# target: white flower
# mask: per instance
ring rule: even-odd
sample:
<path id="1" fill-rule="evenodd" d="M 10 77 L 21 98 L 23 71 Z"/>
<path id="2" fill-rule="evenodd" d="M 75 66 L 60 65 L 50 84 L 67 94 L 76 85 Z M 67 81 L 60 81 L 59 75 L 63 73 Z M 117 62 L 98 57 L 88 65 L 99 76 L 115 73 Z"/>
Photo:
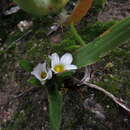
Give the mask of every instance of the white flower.
<path id="1" fill-rule="evenodd" d="M 49 70 L 46 66 L 46 63 L 41 64 L 40 62 L 33 70 L 31 73 L 33 75 L 39 80 L 40 80 L 42 85 L 44 85 L 47 79 L 51 79 L 52 77 L 52 72 L 50 68 Z"/>
<path id="2" fill-rule="evenodd" d="M 72 64 L 71 64 L 73 60 L 73 58 L 71 54 L 69 53 L 65 53 L 60 59 L 57 53 L 53 53 L 50 57 L 51 61 L 51 68 L 53 72 L 54 70 L 54 73 L 61 73 L 65 71 L 77 69 L 77 66 Z"/>

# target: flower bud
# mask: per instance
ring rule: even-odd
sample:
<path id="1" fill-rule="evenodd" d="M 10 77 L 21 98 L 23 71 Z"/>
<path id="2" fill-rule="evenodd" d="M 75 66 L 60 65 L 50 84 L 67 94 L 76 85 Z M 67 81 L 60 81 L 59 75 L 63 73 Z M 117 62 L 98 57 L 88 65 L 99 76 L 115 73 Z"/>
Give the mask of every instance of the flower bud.
<path id="1" fill-rule="evenodd" d="M 46 15 L 51 13 L 55 13 L 60 9 L 61 9 L 65 6 L 68 1 L 69 0 L 14 0 L 20 7 L 29 13 L 39 16 Z"/>

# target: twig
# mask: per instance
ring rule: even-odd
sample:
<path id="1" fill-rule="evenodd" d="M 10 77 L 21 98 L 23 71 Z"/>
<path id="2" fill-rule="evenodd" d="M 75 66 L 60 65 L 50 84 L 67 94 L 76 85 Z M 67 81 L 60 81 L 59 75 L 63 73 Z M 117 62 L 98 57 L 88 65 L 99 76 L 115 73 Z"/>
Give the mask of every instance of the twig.
<path id="1" fill-rule="evenodd" d="M 81 80 L 82 83 L 83 81 L 88 82 L 91 78 L 91 73 L 92 69 L 91 71 L 91 66 L 89 66 L 85 67 L 85 69 L 84 76 Z"/>
<path id="2" fill-rule="evenodd" d="M 9 49 L 18 42 L 30 33 L 33 31 L 31 30 L 28 31 L 21 36 L 21 37 L 16 40 L 12 42 L 13 43 L 9 45 L 6 51 Z"/>
<path id="3" fill-rule="evenodd" d="M 13 99 L 15 99 L 23 97 L 29 95 L 29 93 L 32 93 L 37 91 L 41 89 L 43 87 L 34 87 L 36 88 L 31 88 L 27 90 L 26 91 L 21 93 L 18 95 L 13 96 Z"/>
<path id="4" fill-rule="evenodd" d="M 60 26 L 59 24 L 53 24 L 55 25 L 51 26 L 49 32 L 48 31 L 47 36 L 49 36 L 55 32 L 59 30 Z"/>
<path id="5" fill-rule="evenodd" d="M 25 33 L 20 37 L 16 40 L 11 43 L 10 44 L 5 50 L 0 51 L 0 54 L 6 53 L 10 48 L 17 44 L 17 42 L 18 42 L 26 36 L 32 32 L 32 30 L 30 30 Z"/>
<path id="6" fill-rule="evenodd" d="M 116 97 L 112 94 L 104 89 L 94 84 L 93 84 L 83 81 L 77 80 L 79 79 L 74 78 L 74 79 L 81 84 L 78 85 L 87 85 L 84 87 L 88 87 L 93 88 L 97 90 L 102 92 L 110 98 L 117 104 L 124 109 L 129 113 L 130 113 L 130 107 L 129 109 L 126 105 L 125 107 L 125 103 L 124 105 L 125 101 L 121 100 L 120 99 Z"/>

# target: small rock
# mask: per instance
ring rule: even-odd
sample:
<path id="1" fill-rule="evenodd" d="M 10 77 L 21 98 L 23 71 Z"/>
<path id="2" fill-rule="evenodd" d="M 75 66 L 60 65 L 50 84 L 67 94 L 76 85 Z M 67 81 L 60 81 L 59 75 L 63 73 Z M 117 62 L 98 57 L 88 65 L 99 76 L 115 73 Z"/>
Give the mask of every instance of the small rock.
<path id="1" fill-rule="evenodd" d="M 53 43 L 59 43 L 61 40 L 61 35 L 59 34 L 56 35 L 51 37 L 50 41 Z"/>
<path id="2" fill-rule="evenodd" d="M 4 92 L 0 92 L 0 105 L 4 105 L 8 103 L 8 98 L 7 94 L 3 93 Z"/>
<path id="3" fill-rule="evenodd" d="M 97 104 L 95 100 L 91 98 L 87 98 L 84 102 L 84 108 L 92 112 L 93 113 L 95 113 L 96 117 L 102 120 L 105 120 L 106 117 L 105 117 L 103 108 L 102 107 L 98 102 Z"/>
<path id="4" fill-rule="evenodd" d="M 20 10 L 20 7 L 18 6 L 14 6 L 16 7 L 12 7 L 11 9 L 5 11 L 4 14 L 5 15 L 10 15 L 16 13 Z"/>
<path id="5" fill-rule="evenodd" d="M 24 20 L 25 21 L 20 21 L 18 25 L 17 23 L 17 27 L 21 30 L 19 31 L 23 32 L 31 27 L 32 27 L 33 23 L 34 22 L 30 21 Z"/>

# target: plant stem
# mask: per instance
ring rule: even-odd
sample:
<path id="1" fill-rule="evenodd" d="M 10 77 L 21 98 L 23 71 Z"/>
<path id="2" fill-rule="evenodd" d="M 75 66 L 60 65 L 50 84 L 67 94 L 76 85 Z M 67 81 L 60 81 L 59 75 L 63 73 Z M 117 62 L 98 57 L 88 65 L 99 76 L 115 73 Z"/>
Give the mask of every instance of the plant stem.
<path id="1" fill-rule="evenodd" d="M 50 125 L 50 129 L 53 130 L 59 130 L 60 128 L 61 123 L 62 107 L 62 96 L 59 92 L 58 87 L 59 86 L 55 83 L 51 84 L 49 84 L 48 89 L 48 94 L 49 110 Z"/>
<path id="2" fill-rule="evenodd" d="M 86 44 L 80 36 L 77 31 L 74 25 L 75 24 L 70 24 L 70 27 L 72 28 L 70 28 L 77 41 L 83 46 L 87 45 Z"/>

